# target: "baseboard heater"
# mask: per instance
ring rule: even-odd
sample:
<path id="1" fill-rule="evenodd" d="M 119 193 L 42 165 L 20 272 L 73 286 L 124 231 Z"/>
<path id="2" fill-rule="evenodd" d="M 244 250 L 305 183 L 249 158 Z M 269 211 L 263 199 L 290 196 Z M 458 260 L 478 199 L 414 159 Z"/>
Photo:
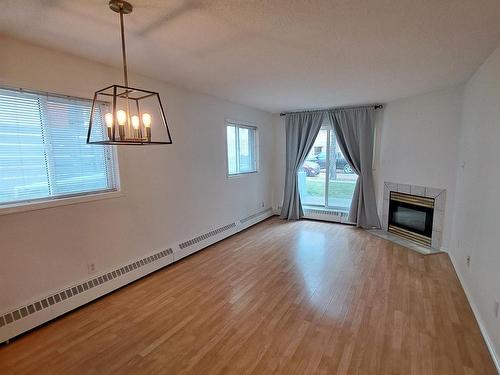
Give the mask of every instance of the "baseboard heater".
<path id="1" fill-rule="evenodd" d="M 0 342 L 6 341 L 37 326 L 47 322 L 76 308 L 90 302 L 123 286 L 147 275 L 184 257 L 200 250 L 251 226 L 274 215 L 272 209 L 268 208 L 236 221 L 181 242 L 176 245 L 129 262 L 75 284 L 47 294 L 40 298 L 36 298 L 30 302 L 22 305 L 0 315 Z"/>
<path id="2" fill-rule="evenodd" d="M 328 209 L 317 208 L 305 207 L 304 212 L 305 218 L 320 220 L 336 222 L 341 223 L 348 223 L 348 212 L 344 212 Z"/>

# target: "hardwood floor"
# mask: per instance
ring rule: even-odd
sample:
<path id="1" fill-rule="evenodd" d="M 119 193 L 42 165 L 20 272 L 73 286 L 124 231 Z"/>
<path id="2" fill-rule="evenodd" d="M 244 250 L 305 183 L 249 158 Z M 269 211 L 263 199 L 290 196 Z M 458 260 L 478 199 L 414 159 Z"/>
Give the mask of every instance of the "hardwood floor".
<path id="1" fill-rule="evenodd" d="M 430 374 L 447 375 L 497 374 L 447 254 L 423 256 L 353 227 L 309 221 L 287 223 L 273 218 L 153 274 L 17 339 L 0 349 L 0 374 L 344 374 Z"/>

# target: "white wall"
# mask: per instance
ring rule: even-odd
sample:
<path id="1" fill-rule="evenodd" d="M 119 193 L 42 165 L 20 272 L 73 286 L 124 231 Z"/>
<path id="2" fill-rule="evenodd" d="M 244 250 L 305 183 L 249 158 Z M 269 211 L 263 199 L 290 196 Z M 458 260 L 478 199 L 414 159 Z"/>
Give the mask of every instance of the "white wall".
<path id="1" fill-rule="evenodd" d="M 261 210 L 261 203 L 270 208 L 272 196 L 271 186 L 273 153 L 273 132 L 270 114 L 209 96 L 195 93 L 137 75 L 131 75 L 131 85 L 159 91 L 165 105 L 174 145 L 147 147 L 119 147 L 120 180 L 125 193 L 124 197 L 0 216 L 0 313 L 73 282 L 88 278 L 87 263 L 95 263 L 97 272 L 190 238 Z M 121 83 L 121 70 L 1 36 L 2 55 L 0 62 L 0 85 L 27 88 L 91 98 L 94 91 L 113 83 Z M 260 141 L 260 173 L 227 180 L 225 167 L 225 117 L 259 125 Z"/>
<path id="2" fill-rule="evenodd" d="M 500 198 L 500 46 L 467 83 L 465 87 L 457 180 L 457 189 L 455 203 L 455 212 L 451 248 L 451 255 L 459 275 L 487 339 L 494 350 L 498 361 L 500 353 L 500 317 L 494 318 L 494 301 L 500 301 L 500 241 L 499 236 Z M 470 268 L 466 264 L 467 256 L 471 257 Z"/>
<path id="3" fill-rule="evenodd" d="M 458 152 L 458 141 L 460 126 L 463 86 L 459 86 L 449 89 L 411 97 L 387 103 L 382 111 L 377 114 L 377 127 L 374 163 L 374 175 L 377 191 L 378 215 L 382 218 L 383 190 L 385 181 L 447 189 L 447 194 L 442 247 L 448 249 L 452 223 L 456 173 L 456 163 Z"/>

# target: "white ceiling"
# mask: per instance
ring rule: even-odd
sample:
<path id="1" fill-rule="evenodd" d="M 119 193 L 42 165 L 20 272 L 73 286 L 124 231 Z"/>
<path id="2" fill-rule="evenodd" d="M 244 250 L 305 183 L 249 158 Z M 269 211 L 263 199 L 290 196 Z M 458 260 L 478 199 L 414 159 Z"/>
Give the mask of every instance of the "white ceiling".
<path id="1" fill-rule="evenodd" d="M 465 81 L 495 48 L 500 41 L 500 1 L 493 0 L 202 0 L 132 0 L 134 12 L 125 19 L 130 70 L 195 90 L 274 112 L 288 110 L 381 102 L 445 87 Z M 121 62 L 119 39 L 118 15 L 108 9 L 106 0 L 0 0 L 0 31 L 34 42 L 118 66 Z"/>

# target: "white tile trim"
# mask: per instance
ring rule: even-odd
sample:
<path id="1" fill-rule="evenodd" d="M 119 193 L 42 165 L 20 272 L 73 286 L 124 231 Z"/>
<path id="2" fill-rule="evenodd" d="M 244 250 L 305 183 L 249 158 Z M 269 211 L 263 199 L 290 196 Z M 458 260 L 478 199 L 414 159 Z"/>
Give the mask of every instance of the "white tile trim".
<path id="1" fill-rule="evenodd" d="M 434 198 L 435 202 L 435 209 L 434 219 L 436 218 L 439 220 L 433 220 L 433 225 L 432 232 L 433 230 L 431 248 L 437 250 L 441 250 L 442 240 L 442 236 L 444 221 L 444 217 L 446 194 L 446 189 L 435 188 L 416 185 L 395 183 L 391 182 L 384 182 L 382 222 L 382 226 L 383 230 L 388 231 L 389 196 L 391 191 L 410 194 L 423 197 Z"/>

